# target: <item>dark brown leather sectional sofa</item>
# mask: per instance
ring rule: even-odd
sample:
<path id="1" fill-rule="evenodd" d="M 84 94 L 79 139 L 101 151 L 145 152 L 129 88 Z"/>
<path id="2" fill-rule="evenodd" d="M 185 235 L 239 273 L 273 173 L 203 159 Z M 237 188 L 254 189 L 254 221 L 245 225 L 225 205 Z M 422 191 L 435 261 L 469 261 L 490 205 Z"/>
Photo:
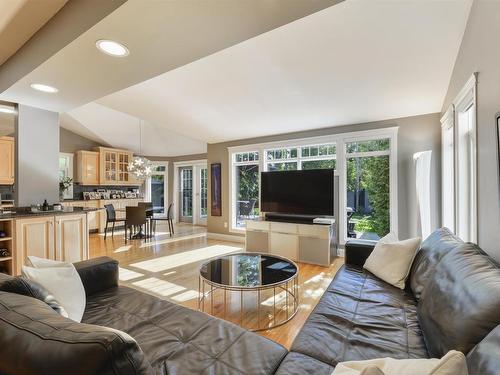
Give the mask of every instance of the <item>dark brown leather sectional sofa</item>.
<path id="1" fill-rule="evenodd" d="M 423 243 L 412 268 L 406 290 L 402 291 L 383 282 L 361 268 L 364 258 L 350 256 L 345 258 L 351 261 L 338 272 L 296 339 L 290 352 L 280 345 L 232 324 L 168 302 L 126 287 L 118 286 L 118 263 L 108 258 L 100 258 L 75 264 L 84 284 L 87 296 L 87 304 L 82 324 L 58 316 L 46 302 L 18 294 L 0 292 L 0 374 L 220 374 L 330 374 L 338 362 L 382 357 L 413 358 L 440 357 L 450 349 L 458 349 L 466 353 L 470 374 L 497 374 L 500 367 L 500 270 L 497 264 L 476 246 L 462 242 L 444 228 L 433 234 Z M 134 338 L 127 337 L 105 327 L 122 330 Z"/>

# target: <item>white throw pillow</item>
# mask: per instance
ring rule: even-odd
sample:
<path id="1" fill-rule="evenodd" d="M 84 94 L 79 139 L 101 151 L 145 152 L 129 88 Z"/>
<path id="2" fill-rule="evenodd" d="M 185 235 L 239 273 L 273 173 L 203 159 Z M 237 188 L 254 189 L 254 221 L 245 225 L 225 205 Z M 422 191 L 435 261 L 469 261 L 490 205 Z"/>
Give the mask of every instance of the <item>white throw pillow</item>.
<path id="1" fill-rule="evenodd" d="M 384 358 L 362 361 L 351 361 L 338 363 L 331 375 L 363 375 L 367 374 L 400 375 L 468 375 L 466 360 L 464 354 L 458 351 L 451 350 L 442 359 L 402 359 L 398 360 L 390 358 Z"/>
<path id="2" fill-rule="evenodd" d="M 31 264 L 34 267 L 22 266 L 22 275 L 26 278 L 37 282 L 44 286 L 48 291 L 52 293 L 57 300 L 67 312 L 70 319 L 81 323 L 86 304 L 86 300 L 85 291 L 80 277 L 74 266 L 70 263 L 54 261 L 46 259 L 30 256 L 27 263 Z"/>
<path id="3" fill-rule="evenodd" d="M 407 278 L 412 264 L 421 242 L 421 238 L 414 238 L 402 241 L 398 241 L 394 234 L 391 233 L 379 240 L 374 249 L 365 262 L 364 268 L 381 279 L 401 289 L 404 289 L 406 278 Z"/>

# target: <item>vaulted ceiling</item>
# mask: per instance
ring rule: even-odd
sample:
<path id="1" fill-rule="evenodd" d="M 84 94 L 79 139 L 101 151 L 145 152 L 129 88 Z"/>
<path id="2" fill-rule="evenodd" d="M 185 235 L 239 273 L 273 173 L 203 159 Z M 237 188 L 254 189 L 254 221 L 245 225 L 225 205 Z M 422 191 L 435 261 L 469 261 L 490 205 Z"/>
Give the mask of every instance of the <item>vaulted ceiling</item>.
<path id="1" fill-rule="evenodd" d="M 86 32 L 2 92 L 0 98 L 62 112 L 61 125 L 95 140 L 121 147 L 138 148 L 137 134 L 142 123 L 144 154 L 168 156 L 204 152 L 208 143 L 436 112 L 440 110 L 465 28 L 472 0 L 424 1 L 347 0 L 342 2 L 322 0 L 243 0 L 236 2 L 225 0 L 198 0 L 152 1 L 128 0 Z M 104 37 L 124 43 L 131 50 L 128 57 L 118 59 L 99 53 L 94 42 Z M 28 88 L 31 82 L 48 83 L 59 88 L 59 93 L 52 95 L 38 93 Z"/>

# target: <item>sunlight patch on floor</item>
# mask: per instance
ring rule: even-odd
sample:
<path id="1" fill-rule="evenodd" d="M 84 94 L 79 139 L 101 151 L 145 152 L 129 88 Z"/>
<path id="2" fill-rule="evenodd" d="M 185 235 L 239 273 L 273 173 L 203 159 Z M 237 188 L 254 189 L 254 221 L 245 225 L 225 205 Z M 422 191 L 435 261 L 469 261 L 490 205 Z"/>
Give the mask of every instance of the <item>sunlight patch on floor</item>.
<path id="1" fill-rule="evenodd" d="M 221 245 L 219 244 L 196 249 L 194 250 L 184 252 L 160 257 L 152 259 L 131 264 L 129 265 L 150 272 L 161 272 L 178 267 L 193 263 L 199 262 L 204 260 L 238 251 L 242 251 L 241 247 L 225 245 Z"/>
<path id="2" fill-rule="evenodd" d="M 122 281 L 127 281 L 141 277 L 145 276 L 144 275 L 144 274 L 137 272 L 121 267 L 119 267 L 119 280 Z"/>
<path id="3" fill-rule="evenodd" d="M 184 236 L 169 238 L 159 240 L 147 241 L 141 244 L 141 248 L 149 247 L 159 245 L 167 244 L 182 241 L 199 238 L 206 237 L 206 233 L 197 233 L 199 234 L 195 234 Z"/>
<path id="4" fill-rule="evenodd" d="M 306 285 L 310 283 L 316 283 L 321 281 L 325 279 L 325 274 L 326 273 L 322 272 L 319 274 L 314 276 L 302 284 Z"/>
<path id="5" fill-rule="evenodd" d="M 113 251 L 115 253 L 119 253 L 128 251 L 133 247 L 130 245 L 124 245 L 126 246 L 122 246 Z"/>
<path id="6" fill-rule="evenodd" d="M 315 299 L 321 297 L 323 294 L 325 290 L 324 288 L 319 288 L 315 289 L 308 289 L 304 291 L 304 296 L 315 298 Z"/>
<path id="7" fill-rule="evenodd" d="M 286 301 L 286 294 L 284 291 L 277 294 L 276 295 L 276 305 L 283 303 Z M 261 302 L 261 305 L 266 306 L 273 306 L 274 304 L 274 296 L 272 296 Z M 289 305 L 292 304 L 293 304 L 293 297 L 291 297 L 290 294 L 288 298 Z"/>
<path id="8" fill-rule="evenodd" d="M 177 302 L 184 302 L 189 300 L 196 299 L 199 297 L 199 293 L 196 291 L 193 290 L 189 290 L 172 297 L 171 298 L 171 299 Z"/>
<path id="9" fill-rule="evenodd" d="M 138 281 L 131 284 L 135 286 L 149 291 L 160 296 L 167 297 L 185 290 L 187 288 L 156 278 L 152 277 L 147 279 Z"/>

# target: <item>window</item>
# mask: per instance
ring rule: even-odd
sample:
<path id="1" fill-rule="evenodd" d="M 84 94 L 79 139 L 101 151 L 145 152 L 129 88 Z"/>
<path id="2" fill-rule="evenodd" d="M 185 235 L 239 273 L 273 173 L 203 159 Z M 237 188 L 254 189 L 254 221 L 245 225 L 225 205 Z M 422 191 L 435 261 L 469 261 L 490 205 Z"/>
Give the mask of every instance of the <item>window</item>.
<path id="1" fill-rule="evenodd" d="M 266 152 L 267 171 L 293 170 L 312 169 L 335 169 L 336 165 L 336 148 L 335 144 L 325 144 L 323 145 L 319 145 L 268 150 Z"/>
<path id="2" fill-rule="evenodd" d="M 153 205 L 154 211 L 156 213 L 166 213 L 166 208 L 168 204 L 167 199 L 167 169 L 166 165 L 162 164 L 153 165 L 151 177 L 146 181 L 146 200 L 151 201 Z"/>
<path id="3" fill-rule="evenodd" d="M 201 217 L 207 217 L 207 207 L 208 185 L 208 179 L 207 168 L 202 168 L 200 171 L 200 213 Z"/>
<path id="4" fill-rule="evenodd" d="M 453 119 L 454 115 L 454 109 L 452 105 L 441 119 L 442 127 L 442 226 L 449 228 L 453 233 L 455 230 L 455 209 L 454 158 L 454 123 Z"/>
<path id="5" fill-rule="evenodd" d="M 235 210 L 234 222 L 232 224 L 232 228 L 243 228 L 245 220 L 259 216 L 259 181 L 260 177 L 259 172 L 259 152 L 246 152 L 244 153 L 238 153 L 234 154 L 234 160 L 233 164 L 234 174 L 234 183 L 233 206 Z"/>
<path id="6" fill-rule="evenodd" d="M 475 106 L 473 105 L 468 108 L 457 113 L 457 183 L 456 187 L 457 195 L 457 235 L 465 241 L 476 242 L 475 233 L 475 221 L 476 201 L 475 186 L 476 172 L 475 157 L 476 149 L 474 120 L 475 114 Z"/>
<path id="7" fill-rule="evenodd" d="M 347 214 L 347 237 L 371 239 L 378 239 L 389 233 L 391 229 L 390 214 L 390 138 L 374 140 L 349 142 L 345 143 L 346 157 Z"/>
<path id="8" fill-rule="evenodd" d="M 477 171 L 476 167 L 477 153 L 476 126 L 476 90 L 477 74 L 474 73 L 459 93 L 456 98 L 441 119 L 442 129 L 442 225 L 447 227 L 465 241 L 477 242 Z"/>
<path id="9" fill-rule="evenodd" d="M 58 170 L 59 182 L 66 178 L 70 178 L 73 179 L 73 154 L 67 153 L 60 153 L 59 156 L 59 172 Z M 62 197 L 65 199 L 73 199 L 73 183 L 63 192 Z"/>
<path id="10" fill-rule="evenodd" d="M 279 171 L 329 168 L 337 171 L 339 192 L 337 211 L 339 227 L 339 243 L 344 244 L 349 231 L 351 236 L 367 238 L 378 238 L 389 231 L 398 232 L 397 220 L 397 127 L 339 134 L 254 145 L 228 147 L 230 168 L 230 214 L 229 229 L 236 232 L 244 230 L 245 220 L 259 216 L 260 171 Z M 348 196 L 351 211 L 348 216 Z M 352 230 L 348 230 L 348 221 Z"/>

